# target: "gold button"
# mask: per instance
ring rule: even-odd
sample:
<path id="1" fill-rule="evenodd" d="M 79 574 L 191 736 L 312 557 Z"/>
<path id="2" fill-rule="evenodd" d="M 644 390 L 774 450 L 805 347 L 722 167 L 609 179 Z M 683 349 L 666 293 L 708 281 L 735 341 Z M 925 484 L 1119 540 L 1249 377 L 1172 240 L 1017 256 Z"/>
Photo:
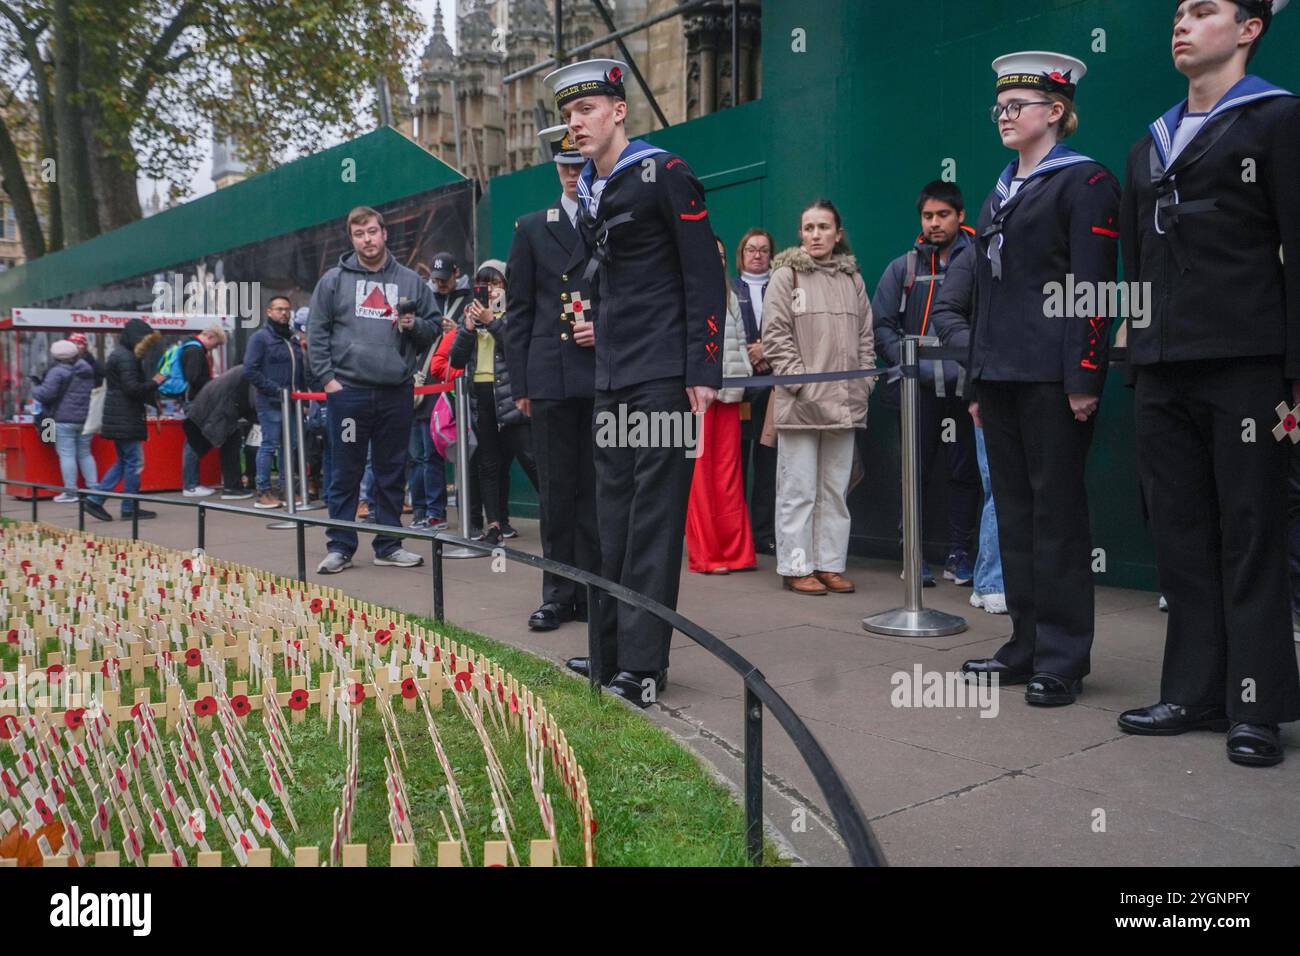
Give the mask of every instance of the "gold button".
<path id="1" fill-rule="evenodd" d="M 567 332 L 563 332 L 562 334 L 561 332 L 561 339 L 566 341 L 569 339 L 569 335 Z"/>
<path id="2" fill-rule="evenodd" d="M 566 293 L 561 293 L 560 298 L 565 301 L 569 300 L 568 299 L 568 294 Z"/>
<path id="3" fill-rule="evenodd" d="M 561 277 L 562 281 L 568 281 L 568 275 L 563 273 Z"/>

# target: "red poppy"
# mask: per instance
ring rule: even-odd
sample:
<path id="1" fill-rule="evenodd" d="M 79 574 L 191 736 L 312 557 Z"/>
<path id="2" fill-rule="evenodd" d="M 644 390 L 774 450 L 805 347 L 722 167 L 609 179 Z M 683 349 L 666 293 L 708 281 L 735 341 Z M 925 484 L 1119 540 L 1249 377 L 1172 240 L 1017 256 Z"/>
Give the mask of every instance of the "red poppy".
<path id="1" fill-rule="evenodd" d="M 63 664 L 51 664 L 46 669 L 47 679 L 50 684 L 56 684 L 61 681 L 64 670 Z"/>
<path id="2" fill-rule="evenodd" d="M 140 716 L 142 705 L 141 703 L 136 703 L 131 708 L 130 713 L 132 718 L 138 720 Z"/>
<path id="3" fill-rule="evenodd" d="M 197 648 L 189 648 L 185 654 L 185 662 L 188 667 L 198 667 L 201 663 L 201 651 Z"/>
<path id="4" fill-rule="evenodd" d="M 593 817 L 590 821 L 591 826 L 590 826 L 593 837 L 597 831 L 597 822 Z"/>
<path id="5" fill-rule="evenodd" d="M 354 705 L 359 705 L 366 699 L 366 695 L 364 687 L 361 683 L 357 682 L 352 685 L 351 692 L 351 703 Z"/>
<path id="6" fill-rule="evenodd" d="M 455 690 L 460 691 L 468 691 L 471 686 L 472 679 L 467 670 L 456 674 L 453 682 Z"/>
<path id="7" fill-rule="evenodd" d="M 241 718 L 247 716 L 251 710 L 251 704 L 247 695 L 237 695 L 231 699 L 231 706 L 236 716 Z"/>
<path id="8" fill-rule="evenodd" d="M 209 717 L 215 714 L 217 709 L 215 698 L 211 696 L 207 696 L 195 702 L 194 709 L 196 716 L 201 717 Z"/>
<path id="9" fill-rule="evenodd" d="M 318 614 L 322 613 L 323 605 L 321 598 L 313 598 L 309 606 L 311 613 Z"/>
<path id="10" fill-rule="evenodd" d="M 474 666 L 472 661 L 466 661 L 466 669 L 472 674 L 474 671 Z M 454 658 L 453 663 L 454 665 Z"/>
<path id="11" fill-rule="evenodd" d="M 55 818 L 54 814 L 46 804 L 43 798 L 38 797 L 34 802 L 33 806 L 45 826 L 51 825 Z"/>
<path id="12" fill-rule="evenodd" d="M 406 699 L 413 699 L 417 697 L 418 693 L 418 688 L 414 678 L 409 677 L 403 680 L 401 687 L 402 696 Z"/>
<path id="13" fill-rule="evenodd" d="M 608 77 L 611 83 L 617 83 L 621 80 L 622 76 L 621 68 L 614 66 L 608 72 Z"/>
<path id="14" fill-rule="evenodd" d="M 1052 71 L 1047 74 L 1048 78 L 1057 83 L 1062 84 L 1067 84 L 1070 82 L 1063 74 L 1058 71 Z"/>
<path id="15" fill-rule="evenodd" d="M 303 711 L 307 709 L 310 701 L 309 694 L 307 690 L 300 688 L 292 691 L 289 698 L 289 706 L 292 710 L 299 711 Z"/>
<path id="16" fill-rule="evenodd" d="M 9 740 L 14 738 L 20 731 L 20 726 L 17 720 L 13 715 L 0 715 L 0 740 Z"/>
<path id="17" fill-rule="evenodd" d="M 15 645 L 19 643 L 19 635 L 17 629 L 10 629 L 7 634 L 7 643 Z"/>
<path id="18" fill-rule="evenodd" d="M 512 692 L 509 707 L 511 713 L 519 713 L 519 708 L 518 699 L 516 694 Z"/>
<path id="19" fill-rule="evenodd" d="M 440 647 L 436 645 L 433 648 L 433 659 L 435 662 L 441 660 L 441 654 Z"/>
<path id="20" fill-rule="evenodd" d="M 193 568 L 192 560 L 188 559 L 183 559 L 181 563 L 183 569 L 190 572 Z"/>
<path id="21" fill-rule="evenodd" d="M 339 646 L 346 646 L 346 639 L 343 634 L 339 633 L 334 633 L 334 643 Z"/>
<path id="22" fill-rule="evenodd" d="M 191 585 L 191 594 L 193 599 L 199 598 L 202 589 L 201 585 Z"/>
<path id="23" fill-rule="evenodd" d="M 70 729 L 75 730 L 81 728 L 84 724 L 85 708 L 77 708 L 66 711 L 64 715 L 64 721 L 66 726 Z"/>
<path id="24" fill-rule="evenodd" d="M 382 629 L 375 632 L 375 640 L 377 644 L 384 645 L 388 644 L 391 639 L 391 631 Z"/>

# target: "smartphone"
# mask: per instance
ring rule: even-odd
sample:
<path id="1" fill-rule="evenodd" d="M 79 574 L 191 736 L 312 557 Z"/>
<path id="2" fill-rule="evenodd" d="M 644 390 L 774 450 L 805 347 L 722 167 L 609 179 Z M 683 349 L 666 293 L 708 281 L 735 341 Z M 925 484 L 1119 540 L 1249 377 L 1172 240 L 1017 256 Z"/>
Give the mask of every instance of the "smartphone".
<path id="1" fill-rule="evenodd" d="M 490 286 L 485 285 L 475 285 L 473 291 L 473 299 L 485 308 L 489 307 Z"/>

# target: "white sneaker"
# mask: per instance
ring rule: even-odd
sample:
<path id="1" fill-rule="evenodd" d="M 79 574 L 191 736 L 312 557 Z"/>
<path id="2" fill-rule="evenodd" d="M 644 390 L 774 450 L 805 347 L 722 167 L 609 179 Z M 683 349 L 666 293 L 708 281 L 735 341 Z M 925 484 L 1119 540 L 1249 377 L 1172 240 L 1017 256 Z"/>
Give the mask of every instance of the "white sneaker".
<path id="1" fill-rule="evenodd" d="M 350 558 L 338 552 L 330 551 L 318 566 L 317 572 L 323 574 L 334 574 L 352 566 Z"/>
<path id="2" fill-rule="evenodd" d="M 376 556 L 373 560 L 374 564 L 378 566 L 414 567 L 424 564 L 422 556 L 401 548 L 398 549 L 383 557 Z"/>
<path id="3" fill-rule="evenodd" d="M 981 608 L 991 614 L 1007 614 L 1008 610 L 1004 593 L 996 593 L 984 594 L 972 593 L 970 600 L 971 606 Z"/>
<path id="4" fill-rule="evenodd" d="M 77 503 L 79 499 L 76 495 L 65 493 L 61 493 L 51 500 L 55 503 Z"/>
<path id="5" fill-rule="evenodd" d="M 183 496 L 191 498 L 203 497 L 207 497 L 215 494 L 214 489 L 203 485 L 198 485 L 193 488 L 183 490 Z"/>

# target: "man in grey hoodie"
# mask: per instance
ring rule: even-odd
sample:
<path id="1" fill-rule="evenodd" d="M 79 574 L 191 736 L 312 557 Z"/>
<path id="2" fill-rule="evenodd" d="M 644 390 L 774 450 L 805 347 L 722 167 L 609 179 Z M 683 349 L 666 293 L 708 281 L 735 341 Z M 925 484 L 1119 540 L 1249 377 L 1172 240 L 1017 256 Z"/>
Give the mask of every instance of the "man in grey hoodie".
<path id="1" fill-rule="evenodd" d="M 356 207 L 347 218 L 347 231 L 353 247 L 317 284 L 310 305 L 308 357 L 312 372 L 327 394 L 327 434 L 332 456 L 330 484 L 326 497 L 331 518 L 355 521 L 361 480 L 369 450 L 373 462 L 375 510 L 379 525 L 400 526 L 413 402 L 413 376 L 420 358 L 434 342 L 437 327 L 433 319 L 436 311 L 431 290 L 414 271 L 399 264 L 386 250 L 387 233 L 382 216 L 370 207 Z M 334 529 L 327 531 L 328 553 L 318 567 L 318 573 L 336 573 L 348 567 L 358 544 L 356 532 Z M 421 565 L 422 557 L 402 548 L 398 537 L 384 535 L 373 538 L 375 565 L 411 567 Z"/>

